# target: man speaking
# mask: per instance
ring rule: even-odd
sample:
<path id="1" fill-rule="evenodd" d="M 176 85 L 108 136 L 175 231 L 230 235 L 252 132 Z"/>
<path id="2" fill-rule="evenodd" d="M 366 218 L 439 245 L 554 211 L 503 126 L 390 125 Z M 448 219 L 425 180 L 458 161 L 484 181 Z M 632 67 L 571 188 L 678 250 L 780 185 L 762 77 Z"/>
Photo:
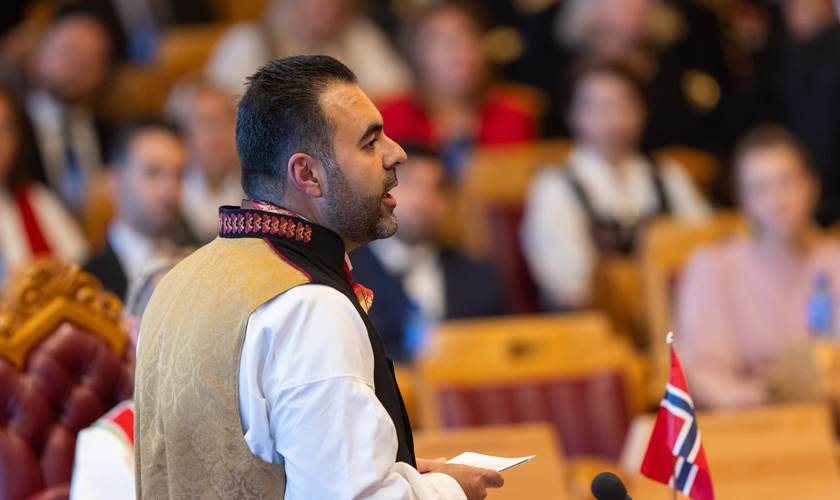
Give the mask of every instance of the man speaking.
<path id="1" fill-rule="evenodd" d="M 271 62 L 253 75 L 240 104 L 235 138 L 242 166 L 242 186 L 248 198 L 241 206 L 220 208 L 220 236 L 174 268 L 160 283 L 144 315 L 138 349 L 135 441 L 137 494 L 139 499 L 412 499 L 485 498 L 487 487 L 501 487 L 502 476 L 493 471 L 415 459 L 410 425 L 382 341 L 366 315 L 372 301 L 372 293 L 352 281 L 346 252 L 377 238 L 387 238 L 396 232 L 395 199 L 388 193 L 397 183 L 395 168 L 406 159 L 402 149 L 382 133 L 382 117 L 358 86 L 353 72 L 332 57 L 298 56 Z"/>

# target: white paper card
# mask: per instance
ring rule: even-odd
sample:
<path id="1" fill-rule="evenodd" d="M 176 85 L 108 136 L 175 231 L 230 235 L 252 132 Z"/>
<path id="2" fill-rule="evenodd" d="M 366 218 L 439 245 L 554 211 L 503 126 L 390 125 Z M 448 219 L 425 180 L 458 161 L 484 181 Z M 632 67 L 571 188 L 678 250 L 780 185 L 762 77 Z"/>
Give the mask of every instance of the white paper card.
<path id="1" fill-rule="evenodd" d="M 511 458 L 497 457 L 470 452 L 466 452 L 446 462 L 449 464 L 458 464 L 494 470 L 500 472 L 531 460 L 535 455 L 517 458 Z"/>

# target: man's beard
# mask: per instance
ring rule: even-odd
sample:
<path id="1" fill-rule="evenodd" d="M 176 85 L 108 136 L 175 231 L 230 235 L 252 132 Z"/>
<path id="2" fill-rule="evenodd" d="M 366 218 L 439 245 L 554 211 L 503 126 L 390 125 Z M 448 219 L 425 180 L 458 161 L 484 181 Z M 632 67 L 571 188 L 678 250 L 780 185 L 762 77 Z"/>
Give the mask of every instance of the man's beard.
<path id="1" fill-rule="evenodd" d="M 382 207 L 383 196 L 396 184 L 396 174 L 394 170 L 390 170 L 383 184 L 382 194 L 370 196 L 361 195 L 355 191 L 337 165 L 331 161 L 326 161 L 328 181 L 330 188 L 325 197 L 327 202 L 324 215 L 333 230 L 345 238 L 359 244 L 364 244 L 374 240 L 391 237 L 397 231 L 397 220 L 392 207 L 387 207 L 384 214 Z"/>

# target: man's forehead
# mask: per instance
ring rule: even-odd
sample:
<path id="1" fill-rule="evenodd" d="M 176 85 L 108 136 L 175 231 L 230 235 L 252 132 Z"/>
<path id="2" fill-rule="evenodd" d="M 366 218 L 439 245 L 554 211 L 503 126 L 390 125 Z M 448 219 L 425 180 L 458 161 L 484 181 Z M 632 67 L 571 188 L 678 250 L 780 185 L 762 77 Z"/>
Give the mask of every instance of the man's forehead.
<path id="1" fill-rule="evenodd" d="M 372 123 L 382 123 L 382 118 L 380 113 L 362 90 L 356 84 L 333 84 L 321 96 L 321 101 L 325 114 L 335 123 L 342 126 L 364 130 Z"/>

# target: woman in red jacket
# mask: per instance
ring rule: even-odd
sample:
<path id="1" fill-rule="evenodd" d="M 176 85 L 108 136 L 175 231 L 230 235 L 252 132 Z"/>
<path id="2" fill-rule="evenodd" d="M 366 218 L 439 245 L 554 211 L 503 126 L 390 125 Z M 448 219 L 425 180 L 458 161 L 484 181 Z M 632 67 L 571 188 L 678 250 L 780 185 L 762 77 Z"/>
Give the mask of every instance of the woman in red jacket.
<path id="1" fill-rule="evenodd" d="M 485 29 L 479 10 L 471 3 L 460 1 L 449 1 L 432 8 L 418 21 L 411 45 L 411 54 L 416 75 L 416 87 L 413 93 L 380 102 L 378 106 L 384 118 L 386 134 L 398 142 L 412 142 L 430 145 L 441 151 L 448 168 L 454 173 L 458 173 L 470 148 L 475 144 L 490 145 L 514 143 L 533 139 L 536 135 L 536 111 L 530 99 L 523 92 L 494 85 L 490 63 L 487 57 L 484 40 Z"/>

